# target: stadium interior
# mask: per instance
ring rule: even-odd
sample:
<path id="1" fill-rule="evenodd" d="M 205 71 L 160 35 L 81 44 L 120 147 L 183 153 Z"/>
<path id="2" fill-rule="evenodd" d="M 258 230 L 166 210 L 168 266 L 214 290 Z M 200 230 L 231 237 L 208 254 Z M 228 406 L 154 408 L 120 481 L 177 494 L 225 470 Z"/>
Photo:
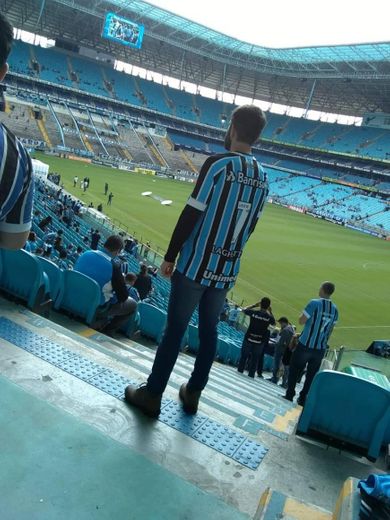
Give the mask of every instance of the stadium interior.
<path id="1" fill-rule="evenodd" d="M 184 377 L 191 373 L 193 358 L 199 350 L 198 311 L 194 313 L 184 339 L 182 351 L 167 390 L 159 420 L 152 423 L 124 404 L 124 387 L 130 382 L 140 383 L 149 372 L 166 324 L 170 283 L 158 274 L 153 277 L 154 290 L 124 327 L 120 337 L 111 338 L 92 328 L 100 302 L 97 283 L 73 270 L 74 257 L 69 253 L 67 269 L 58 267 L 60 253 L 54 249 L 47 258 L 29 252 L 0 250 L 0 333 L 1 439 L 3 443 L 0 519 L 159 519 L 353 520 L 359 518 L 360 500 L 356 482 L 372 473 L 388 472 L 390 437 L 390 360 L 361 350 L 330 349 L 310 391 L 305 408 L 282 399 L 285 390 L 262 379 L 244 380 L 236 370 L 246 329 L 219 322 L 217 356 L 197 416 L 186 416 L 178 403 L 177 392 Z M 74 159 L 75 166 L 84 163 L 194 183 L 207 156 L 224 152 L 223 140 L 238 95 L 269 104 L 266 127 L 253 152 L 266 171 L 270 183 L 269 202 L 390 242 L 390 43 L 294 49 L 267 49 L 243 43 L 139 0 L 127 3 L 118 1 L 16 0 L 1 7 L 16 29 L 50 39 L 49 47 L 15 38 L 3 87 L 1 120 L 34 155 Z M 69 225 L 58 212 L 58 199 L 65 195 L 53 176 L 37 175 L 32 229 L 43 252 L 46 233 L 38 224 L 43 218 L 51 216 L 51 232 L 61 230 L 63 243 L 70 250 L 85 249 L 92 229 L 98 229 L 102 241 L 114 233 L 130 234 L 98 212 L 82 207 Z M 103 19 L 108 10 L 145 27 L 143 46 L 135 50 L 101 37 Z M 159 268 L 162 256 L 142 242 L 136 250 L 122 252 L 126 270 L 138 272 L 141 261 Z M 153 72 L 161 81 L 117 70 L 116 60 Z M 301 117 L 272 112 L 273 103 L 300 108 Z M 218 92 L 213 99 L 191 91 L 189 82 Z M 311 111 L 342 115 L 331 122 L 307 117 Z M 272 348 L 264 357 L 265 371 L 272 369 Z M 178 89 L 163 82 L 162 74 L 177 79 Z M 355 124 L 341 124 L 342 117 L 355 118 Z M 229 93 L 233 102 L 221 101 Z"/>

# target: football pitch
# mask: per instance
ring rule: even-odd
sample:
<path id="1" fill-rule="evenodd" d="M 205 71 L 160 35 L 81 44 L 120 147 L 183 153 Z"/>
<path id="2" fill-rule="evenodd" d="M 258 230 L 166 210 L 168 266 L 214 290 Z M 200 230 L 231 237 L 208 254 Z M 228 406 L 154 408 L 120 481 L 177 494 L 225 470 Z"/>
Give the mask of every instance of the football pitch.
<path id="1" fill-rule="evenodd" d="M 336 283 L 336 291 L 333 298 L 339 308 L 340 319 L 331 339 L 331 346 L 336 347 L 344 345 L 350 348 L 365 348 L 375 339 L 385 339 L 390 337 L 390 243 L 349 229 L 277 206 L 267 204 L 263 215 L 245 250 L 241 263 L 241 269 L 238 281 L 231 294 L 232 298 L 239 303 L 252 304 L 264 296 L 270 296 L 275 317 L 287 316 L 291 322 L 297 324 L 300 313 L 309 299 L 317 296 L 320 283 L 326 279 Z M 130 234 L 135 232 L 137 237 L 151 242 L 152 249 L 166 249 L 177 219 L 192 189 L 192 184 L 139 174 L 38 154 L 37 157 L 50 165 L 50 172 L 60 172 L 65 189 L 88 204 L 92 201 L 95 207 L 102 201 L 105 214 L 127 226 Z M 80 180 L 86 176 L 90 178 L 90 187 L 84 194 L 79 186 L 73 189 L 73 178 L 77 174 Z M 163 206 L 154 199 L 140 195 L 147 190 L 160 197 L 173 200 L 172 206 Z M 106 205 L 107 199 L 104 195 L 105 181 L 114 195 L 111 207 Z"/>

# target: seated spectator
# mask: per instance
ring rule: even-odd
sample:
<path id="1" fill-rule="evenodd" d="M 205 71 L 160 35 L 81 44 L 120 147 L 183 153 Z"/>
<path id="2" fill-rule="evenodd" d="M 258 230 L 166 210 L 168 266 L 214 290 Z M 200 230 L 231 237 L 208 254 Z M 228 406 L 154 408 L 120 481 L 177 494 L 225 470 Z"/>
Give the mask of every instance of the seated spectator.
<path id="1" fill-rule="evenodd" d="M 58 267 L 63 270 L 67 270 L 70 269 L 70 265 L 67 258 L 68 258 L 68 256 L 66 250 L 62 249 L 59 253 L 59 257 L 56 263 L 57 263 Z"/>
<path id="2" fill-rule="evenodd" d="M 134 286 L 137 290 L 140 296 L 140 299 L 143 300 L 147 298 L 152 291 L 153 286 L 151 277 L 148 273 L 148 269 L 146 264 L 141 264 L 140 268 L 140 272 L 135 282 Z"/>
<path id="3" fill-rule="evenodd" d="M 135 301 L 128 296 L 128 291 L 119 264 L 116 259 L 123 248 L 122 238 L 116 235 L 112 235 L 106 240 L 102 251 L 98 251 L 90 250 L 83 253 L 76 262 L 74 269 L 88 276 L 96 281 L 99 285 L 101 289 L 101 299 L 99 313 L 99 318 L 103 325 L 99 324 L 102 331 L 111 335 L 124 324 L 135 311 L 137 305 Z"/>
<path id="4" fill-rule="evenodd" d="M 38 227 L 43 231 L 46 232 L 51 224 L 52 224 L 52 218 L 51 216 L 47 216 L 38 223 Z"/>
<path id="5" fill-rule="evenodd" d="M 25 250 L 31 253 L 35 253 L 37 248 L 36 234 L 34 232 L 30 231 L 28 237 L 28 239 L 24 247 Z"/>
<path id="6" fill-rule="evenodd" d="M 125 282 L 128 289 L 128 293 L 131 298 L 138 303 L 140 300 L 140 296 L 138 291 L 134 286 L 135 283 L 137 279 L 137 275 L 135 273 L 131 272 L 125 275 Z"/>
<path id="7" fill-rule="evenodd" d="M 74 251 L 70 257 L 70 260 L 74 263 L 76 263 L 78 259 L 83 252 L 83 248 L 80 246 L 78 246 L 75 252 Z"/>
<path id="8" fill-rule="evenodd" d="M 44 252 L 44 251 L 42 247 L 37 247 L 36 252 L 35 250 L 35 255 L 38 256 L 43 256 Z"/>

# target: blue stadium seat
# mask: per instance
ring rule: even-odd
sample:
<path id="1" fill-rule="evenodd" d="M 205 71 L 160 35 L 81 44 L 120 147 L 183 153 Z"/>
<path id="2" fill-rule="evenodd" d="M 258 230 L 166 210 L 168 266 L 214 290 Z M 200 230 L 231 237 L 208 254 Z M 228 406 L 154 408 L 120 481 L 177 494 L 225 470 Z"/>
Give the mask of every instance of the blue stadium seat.
<path id="1" fill-rule="evenodd" d="M 218 339 L 217 350 L 217 355 L 218 359 L 224 363 L 228 363 L 228 361 L 230 358 L 230 352 L 232 344 L 226 339 L 228 338 L 223 338 L 219 337 Z"/>
<path id="2" fill-rule="evenodd" d="M 162 337 L 165 328 L 167 313 L 163 311 L 152 305 L 147 303 L 142 302 L 138 304 L 138 309 L 140 316 L 140 330 L 142 334 L 150 338 L 155 339 L 159 343 Z"/>
<path id="3" fill-rule="evenodd" d="M 188 328 L 188 346 L 190 351 L 196 354 L 199 350 L 199 342 L 198 327 L 190 324 Z"/>
<path id="4" fill-rule="evenodd" d="M 51 299 L 55 302 L 61 289 L 63 282 L 63 274 L 61 270 L 58 266 L 51 261 L 45 258 L 38 256 L 37 258 L 41 265 L 44 272 L 47 276 L 49 280 L 50 289 L 50 293 Z"/>
<path id="5" fill-rule="evenodd" d="M 228 362 L 232 365 L 234 366 L 238 365 L 239 360 L 241 356 L 241 344 L 240 346 L 235 343 L 232 343 L 231 346 L 229 354 L 229 358 Z"/>
<path id="6" fill-rule="evenodd" d="M 11 250 L 0 250 L 2 259 L 2 266 L 0 282 L 0 286 L 5 292 L 26 302 L 28 307 L 32 309 L 42 301 L 46 293 L 46 285 L 43 270 L 39 262 L 35 256 L 24 250 L 13 251 Z"/>
<path id="7" fill-rule="evenodd" d="M 351 375 L 342 373 L 324 370 L 316 375 L 313 382 L 297 427 L 297 434 L 301 434 L 324 438 L 329 442 L 348 447 L 362 453 L 370 460 L 375 461 L 390 429 L 390 392 L 377 385 Z"/>
<path id="8" fill-rule="evenodd" d="M 139 311 L 137 310 L 122 327 L 121 330 L 124 334 L 125 336 L 129 338 L 134 335 L 134 334 L 138 329 L 139 331 L 140 324 L 140 320 L 141 320 Z"/>
<path id="9" fill-rule="evenodd" d="M 95 318 L 96 312 L 100 304 L 101 294 L 101 290 L 97 282 L 85 275 L 76 271 L 63 271 L 63 283 L 55 304 L 55 309 L 59 309 L 67 311 L 73 315 L 82 318 L 88 325 L 92 324 Z"/>

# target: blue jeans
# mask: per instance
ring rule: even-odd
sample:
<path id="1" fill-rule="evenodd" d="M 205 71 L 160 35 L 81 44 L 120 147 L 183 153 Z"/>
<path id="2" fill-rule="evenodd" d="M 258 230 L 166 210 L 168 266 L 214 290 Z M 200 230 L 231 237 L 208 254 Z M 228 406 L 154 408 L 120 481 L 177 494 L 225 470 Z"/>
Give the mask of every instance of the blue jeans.
<path id="1" fill-rule="evenodd" d="M 284 352 L 284 350 L 277 347 L 275 348 L 273 364 L 272 379 L 275 383 L 277 383 L 279 379 L 278 374 L 280 368 L 281 362 Z"/>
<path id="2" fill-rule="evenodd" d="M 307 364 L 307 371 L 304 385 L 300 393 L 301 400 L 305 400 L 315 375 L 316 375 L 320 368 L 322 360 L 325 354 L 325 349 L 310 349 L 299 342 L 296 349 L 293 353 L 291 359 L 288 380 L 288 386 L 286 396 L 291 399 L 295 396 L 295 387 L 298 380 Z"/>
<path id="3" fill-rule="evenodd" d="M 166 387 L 171 373 L 176 362 L 183 338 L 195 308 L 199 305 L 199 325 L 198 330 L 200 343 L 192 374 L 188 382 L 188 389 L 196 391 L 202 391 L 207 383 L 209 373 L 217 350 L 217 327 L 228 289 L 218 289 L 201 285 L 180 273 L 176 270 L 173 274 L 171 280 L 171 290 L 168 308 L 167 325 L 163 338 L 157 350 L 152 370 L 147 382 L 148 389 L 155 394 L 162 394 Z"/>

